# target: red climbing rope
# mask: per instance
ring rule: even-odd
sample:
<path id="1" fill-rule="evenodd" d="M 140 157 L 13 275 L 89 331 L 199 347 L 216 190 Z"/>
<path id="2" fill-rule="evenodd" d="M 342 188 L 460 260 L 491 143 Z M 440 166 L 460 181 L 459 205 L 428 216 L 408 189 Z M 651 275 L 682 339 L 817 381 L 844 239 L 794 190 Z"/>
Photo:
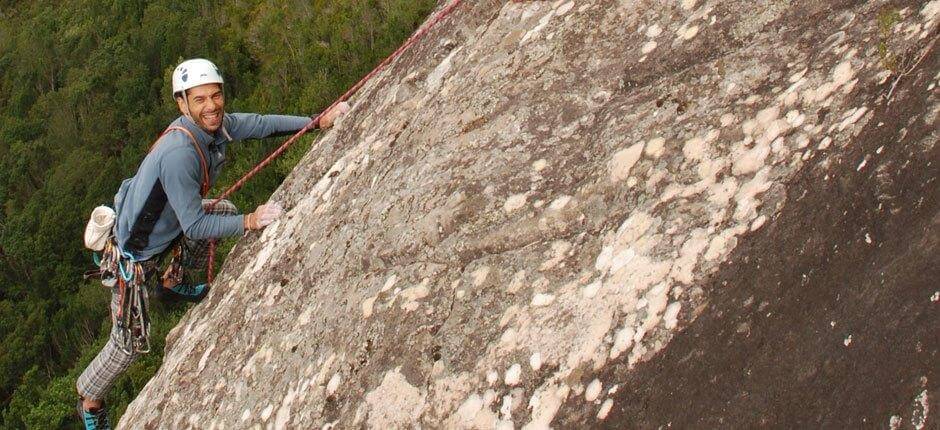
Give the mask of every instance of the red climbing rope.
<path id="1" fill-rule="evenodd" d="M 326 109 L 321 112 L 304 127 L 288 139 L 272 153 L 227 189 L 217 198 L 208 205 L 210 209 L 218 203 L 242 187 L 252 177 L 278 157 L 291 145 L 308 131 L 316 128 L 322 116 L 340 103 L 345 101 L 361 88 L 365 83 L 373 77 L 382 69 L 453 11 L 463 0 L 454 0 L 444 8 L 423 28 L 413 34 L 397 49 L 387 57 L 369 73 L 349 89 Z M 210 284 L 213 280 L 213 269 L 215 257 L 215 250 L 216 240 L 211 240 L 209 250 L 209 258 L 207 268 L 207 279 Z"/>

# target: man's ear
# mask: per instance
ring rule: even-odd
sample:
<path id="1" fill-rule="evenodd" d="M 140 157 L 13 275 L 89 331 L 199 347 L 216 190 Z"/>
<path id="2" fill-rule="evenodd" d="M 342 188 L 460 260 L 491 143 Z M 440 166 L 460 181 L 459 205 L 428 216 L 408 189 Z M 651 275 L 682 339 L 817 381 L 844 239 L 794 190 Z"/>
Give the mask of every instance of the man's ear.
<path id="1" fill-rule="evenodd" d="M 186 104 L 184 99 L 182 95 L 178 95 L 174 97 L 174 98 L 177 103 L 178 109 L 179 110 L 181 114 L 186 115 L 187 113 L 186 108 Z"/>

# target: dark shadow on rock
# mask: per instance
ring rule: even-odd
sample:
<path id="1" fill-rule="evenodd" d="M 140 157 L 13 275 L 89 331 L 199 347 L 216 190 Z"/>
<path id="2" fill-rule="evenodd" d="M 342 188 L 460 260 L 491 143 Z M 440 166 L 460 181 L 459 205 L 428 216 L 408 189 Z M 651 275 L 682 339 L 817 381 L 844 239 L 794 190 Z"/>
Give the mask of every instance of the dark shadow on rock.
<path id="1" fill-rule="evenodd" d="M 625 428 L 887 428 L 893 416 L 904 429 L 923 418 L 922 394 L 931 400 L 940 397 L 937 384 L 940 343 L 937 293 L 940 289 L 940 216 L 937 181 L 940 162 L 935 125 L 924 121 L 929 93 L 923 91 L 940 66 L 934 46 L 918 72 L 901 81 L 895 98 L 887 107 L 883 98 L 894 79 L 888 80 L 874 104 L 879 105 L 867 127 L 843 151 L 840 157 L 809 164 L 788 188 L 788 203 L 777 218 L 742 241 L 724 266 L 707 283 L 709 307 L 657 356 L 629 371 L 623 359 L 595 377 L 610 385 L 619 384 L 610 413 L 598 426 Z M 557 415 L 557 427 L 575 428 L 594 421 L 602 399 L 586 406 L 583 397 L 571 398 Z M 937 422 L 928 422 L 924 428 L 936 428 Z"/>

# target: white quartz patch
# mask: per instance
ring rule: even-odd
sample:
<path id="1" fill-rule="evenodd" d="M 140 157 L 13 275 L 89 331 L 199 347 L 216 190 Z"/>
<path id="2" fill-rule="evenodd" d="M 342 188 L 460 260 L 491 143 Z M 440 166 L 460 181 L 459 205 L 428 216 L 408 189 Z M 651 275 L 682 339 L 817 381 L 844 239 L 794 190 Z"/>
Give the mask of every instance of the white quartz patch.
<path id="1" fill-rule="evenodd" d="M 556 16 L 560 16 L 565 14 L 569 12 L 573 7 L 575 3 L 573 0 L 571 0 L 563 4 L 556 9 L 555 14 Z"/>
<path id="2" fill-rule="evenodd" d="M 587 387 L 585 391 L 585 400 L 589 402 L 595 401 L 599 396 L 602 390 L 602 383 L 598 379 L 594 379 Z"/>
<path id="3" fill-rule="evenodd" d="M 197 370 L 199 373 L 204 369 L 212 353 L 216 346 L 216 342 L 213 342 L 210 347 L 206 350 L 201 358 L 198 363 Z"/>
<path id="4" fill-rule="evenodd" d="M 854 124 L 868 112 L 868 108 L 863 106 L 859 108 L 851 111 L 850 111 L 843 120 L 838 126 L 838 130 L 841 131 Z"/>
<path id="5" fill-rule="evenodd" d="M 693 137 L 685 142 L 683 146 L 683 155 L 690 160 L 699 160 L 703 158 L 706 150 L 706 141 L 700 137 Z"/>
<path id="6" fill-rule="evenodd" d="M 411 428 L 419 425 L 418 419 L 426 407 L 425 401 L 426 394 L 408 382 L 397 368 L 386 373 L 380 385 L 365 395 L 366 402 L 369 406 L 369 413 L 368 424 L 370 428 Z"/>
<path id="7" fill-rule="evenodd" d="M 298 324 L 301 325 L 305 325 L 309 323 L 311 319 L 313 311 L 313 309 L 309 308 L 303 311 L 298 318 Z"/>
<path id="8" fill-rule="evenodd" d="M 656 158 L 660 157 L 663 152 L 665 144 L 665 139 L 658 137 L 650 140 L 647 144 L 645 149 L 645 153 L 651 157 Z"/>
<path id="9" fill-rule="evenodd" d="M 486 376 L 486 379 L 489 385 L 493 385 L 494 384 L 498 381 L 499 377 L 499 373 L 497 371 L 493 370 L 493 371 L 488 372 Z"/>
<path id="10" fill-rule="evenodd" d="M 269 419 L 272 414 L 274 410 L 274 405 L 272 404 L 267 405 L 262 411 L 260 415 L 260 418 L 265 422 Z"/>
<path id="11" fill-rule="evenodd" d="M 600 290 L 602 283 L 598 281 L 594 281 L 583 288 L 582 293 L 583 297 L 588 298 L 594 298 Z"/>
<path id="12" fill-rule="evenodd" d="M 754 173 L 764 166 L 766 160 L 771 150 L 770 145 L 766 143 L 760 143 L 749 149 L 743 148 L 739 149 L 735 154 L 735 158 L 732 164 L 732 173 L 739 176 Z"/>
<path id="13" fill-rule="evenodd" d="M 398 276 L 393 274 L 388 278 L 383 286 L 381 291 L 384 292 L 389 291 L 394 286 L 397 281 L 398 277 L 396 277 Z"/>
<path id="14" fill-rule="evenodd" d="M 363 301 L 361 305 L 361 309 L 363 314 L 363 318 L 369 318 L 373 313 L 374 308 L 374 304 L 378 296 L 371 296 Z"/>
<path id="15" fill-rule="evenodd" d="M 689 40 L 693 38 L 699 33 L 699 28 L 696 24 L 692 26 L 687 28 L 681 31 L 679 35 L 681 39 L 685 40 Z"/>
<path id="16" fill-rule="evenodd" d="M 443 81 L 444 77 L 450 70 L 452 65 L 452 61 L 454 57 L 462 48 L 459 48 L 452 51 L 428 76 L 426 82 L 428 93 L 434 93 L 439 89 Z"/>
<path id="17" fill-rule="evenodd" d="M 542 358 L 540 353 L 538 352 L 534 352 L 530 357 L 529 364 L 533 371 L 537 371 L 541 368 L 542 364 Z"/>
<path id="18" fill-rule="evenodd" d="M 600 420 L 604 420 L 607 416 L 612 408 L 613 404 L 613 399 L 607 399 L 601 406 L 596 417 Z"/>
<path id="19" fill-rule="evenodd" d="M 693 269 L 698 261 L 699 255 L 705 249 L 709 242 L 708 234 L 706 230 L 699 228 L 692 231 L 689 237 L 683 244 L 679 252 L 680 256 L 675 262 L 672 267 L 671 276 L 678 281 L 687 284 L 691 284 L 693 277 Z"/>
<path id="20" fill-rule="evenodd" d="M 340 385 L 342 381 L 342 377 L 339 373 L 335 373 L 330 379 L 327 385 L 326 389 L 327 393 L 332 395 L 336 392 Z"/>
<path id="21" fill-rule="evenodd" d="M 545 169 L 548 165 L 548 161 L 544 159 L 540 159 L 533 162 L 532 167 L 536 172 L 540 172 Z"/>
<path id="22" fill-rule="evenodd" d="M 507 370 L 504 377 L 504 381 L 506 385 L 513 386 L 517 385 L 520 381 L 521 377 L 521 366 L 517 363 L 510 366 Z"/>
<path id="23" fill-rule="evenodd" d="M 539 34 L 542 30 L 551 20 L 555 16 L 554 11 L 550 11 L 543 16 L 539 21 L 537 25 L 528 31 L 524 34 L 520 41 L 520 45 L 524 44 L 530 39 L 534 37 Z"/>
<path id="24" fill-rule="evenodd" d="M 610 173 L 612 182 L 618 182 L 628 178 L 633 167 L 640 158 L 644 147 L 644 143 L 638 143 L 621 150 L 614 154 L 610 163 Z"/>
<path id="25" fill-rule="evenodd" d="M 529 405 L 532 410 L 530 422 L 523 426 L 523 430 L 536 430 L 547 429 L 550 425 L 560 407 L 567 398 L 570 392 L 570 388 L 566 385 L 556 386 L 558 385 L 550 384 L 541 387 L 531 398 Z"/>
<path id="26" fill-rule="evenodd" d="M 511 213 L 525 206 L 527 197 L 528 196 L 524 193 L 510 196 L 505 202 L 503 208 L 507 213 Z"/>
<path id="27" fill-rule="evenodd" d="M 566 207 L 571 200 L 571 196 L 564 195 L 557 198 L 549 205 L 549 209 L 557 211 L 562 209 Z"/>
<path id="28" fill-rule="evenodd" d="M 479 287 L 483 285 L 489 275 L 491 270 L 489 266 L 482 266 L 477 269 L 471 274 L 472 284 L 475 287 Z"/>
<path id="29" fill-rule="evenodd" d="M 401 295 L 405 300 L 410 301 L 414 301 L 422 299 L 429 295 L 428 280 L 425 280 L 420 284 L 416 286 L 408 288 L 402 291 Z"/>
<path id="30" fill-rule="evenodd" d="M 634 336 L 637 334 L 633 326 L 626 326 L 617 331 L 614 337 L 614 344 L 611 349 L 609 355 L 611 359 L 615 359 L 620 356 L 623 352 L 627 351 L 632 347 Z"/>
<path id="31" fill-rule="evenodd" d="M 553 295 L 549 294 L 542 293 L 538 293 L 533 296 L 531 303 L 532 307 L 542 307 L 547 306 L 553 302 L 554 302 L 555 298 Z"/>
<path id="32" fill-rule="evenodd" d="M 295 391 L 290 390 L 283 400 L 275 416 L 274 427 L 275 430 L 281 430 L 286 429 L 291 417 L 290 412 L 292 403 L 296 397 Z"/>
<path id="33" fill-rule="evenodd" d="M 844 85 L 850 81 L 854 76 L 854 72 L 851 65 L 851 62 L 845 61 L 836 66 L 833 70 L 832 79 L 833 84 L 838 87 Z"/>
<path id="34" fill-rule="evenodd" d="M 674 329 L 677 325 L 677 321 L 678 314 L 681 309 L 681 302 L 673 302 L 666 307 L 664 314 L 664 324 L 665 328 L 670 329 Z"/>
<path id="35" fill-rule="evenodd" d="M 463 423 L 471 423 L 483 406 L 483 399 L 477 394 L 472 394 L 462 403 L 458 409 L 456 414 Z"/>

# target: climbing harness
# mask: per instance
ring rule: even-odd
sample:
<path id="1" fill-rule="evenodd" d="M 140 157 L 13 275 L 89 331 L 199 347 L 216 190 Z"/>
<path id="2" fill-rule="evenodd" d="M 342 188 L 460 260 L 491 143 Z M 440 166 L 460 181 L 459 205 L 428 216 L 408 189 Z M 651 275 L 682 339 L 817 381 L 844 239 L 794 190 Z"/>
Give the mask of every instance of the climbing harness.
<path id="1" fill-rule="evenodd" d="M 125 353 L 146 353 L 150 351 L 150 323 L 148 298 L 146 290 L 147 274 L 155 271 L 157 258 L 141 261 L 137 261 L 134 255 L 123 250 L 115 243 L 113 228 L 109 231 L 100 253 L 94 252 L 93 259 L 98 269 L 85 272 L 83 278 L 88 279 L 99 276 L 103 285 L 110 288 L 118 287 L 118 309 L 113 317 L 120 337 L 119 345 Z M 206 158 L 192 133 L 183 127 L 173 126 L 166 129 L 151 146 L 148 152 L 153 150 L 162 137 L 172 131 L 180 131 L 187 135 L 198 156 L 202 172 L 201 195 L 205 196 L 209 189 L 209 177 Z M 171 265 L 170 277 L 180 278 L 178 258 L 179 254 L 176 250 Z"/>
<path id="2" fill-rule="evenodd" d="M 291 145 L 308 131 L 317 128 L 320 120 L 326 112 L 330 112 L 335 106 L 347 100 L 382 69 L 423 36 L 439 22 L 447 16 L 461 4 L 463 0 L 454 0 L 444 8 L 424 27 L 420 29 L 409 37 L 401 46 L 388 56 L 377 66 L 325 109 L 317 115 L 303 128 L 293 135 L 261 162 L 227 189 L 217 198 L 209 204 L 209 208 L 213 207 L 219 202 L 238 190 L 252 177 L 278 157 Z M 215 255 L 216 240 L 210 240 L 208 265 L 207 266 L 207 280 L 210 284 L 213 280 L 213 271 Z"/>

